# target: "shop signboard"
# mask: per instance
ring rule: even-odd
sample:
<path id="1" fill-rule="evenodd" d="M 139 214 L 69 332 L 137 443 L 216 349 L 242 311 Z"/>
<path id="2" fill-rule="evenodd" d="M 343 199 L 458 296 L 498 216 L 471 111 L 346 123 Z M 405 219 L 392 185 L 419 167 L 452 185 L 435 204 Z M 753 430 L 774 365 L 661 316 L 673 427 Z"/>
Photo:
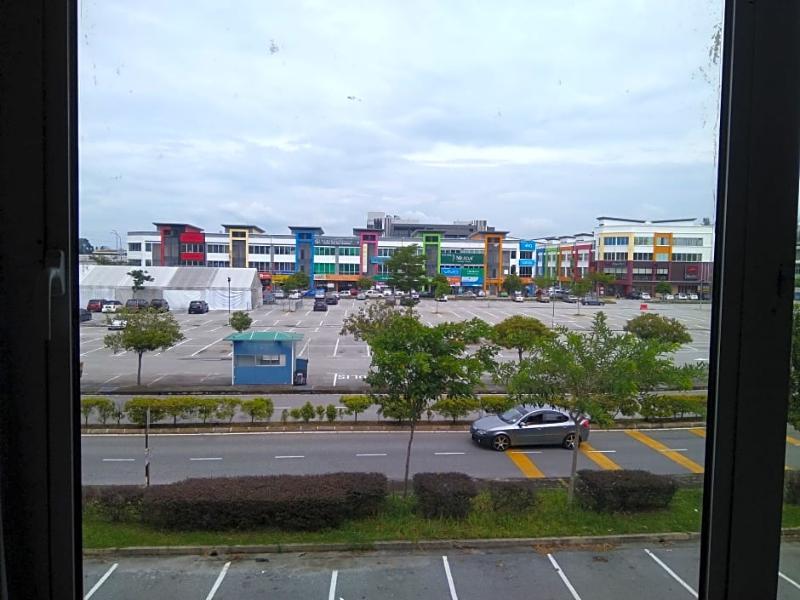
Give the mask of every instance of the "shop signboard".
<path id="1" fill-rule="evenodd" d="M 463 267 L 461 270 L 461 274 L 462 286 L 482 286 L 484 278 L 484 269 L 481 267 Z"/>
<path id="2" fill-rule="evenodd" d="M 462 281 L 461 277 L 452 276 L 448 276 L 447 279 L 450 286 L 460 286 Z"/>
<path id="3" fill-rule="evenodd" d="M 441 274 L 442 274 L 448 277 L 459 277 L 462 275 L 462 271 L 460 267 L 446 267 L 444 266 L 440 268 Z"/>
<path id="4" fill-rule="evenodd" d="M 519 259 L 519 266 L 529 266 L 531 267 L 536 265 L 536 260 L 531 258 L 532 259 Z"/>
<path id="5" fill-rule="evenodd" d="M 459 265 L 483 265 L 484 261 L 483 254 L 465 253 L 454 253 L 450 254 L 442 254 L 441 258 L 441 262 L 448 264 Z"/>
<path id="6" fill-rule="evenodd" d="M 519 247 L 521 251 L 536 251 L 536 245 L 535 241 L 531 240 L 520 240 Z"/>
<path id="7" fill-rule="evenodd" d="M 373 256 L 370 260 L 371 265 L 372 264 L 382 264 L 386 262 L 391 258 L 387 256 Z"/>
<path id="8" fill-rule="evenodd" d="M 685 270 L 685 280 L 689 281 L 690 280 L 699 280 L 699 265 L 686 265 Z"/>

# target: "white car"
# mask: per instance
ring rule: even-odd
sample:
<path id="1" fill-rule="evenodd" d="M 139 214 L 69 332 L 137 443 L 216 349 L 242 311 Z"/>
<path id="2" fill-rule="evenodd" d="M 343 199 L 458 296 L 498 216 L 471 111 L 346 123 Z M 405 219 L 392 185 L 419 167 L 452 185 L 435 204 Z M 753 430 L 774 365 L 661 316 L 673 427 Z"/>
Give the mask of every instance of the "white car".
<path id="1" fill-rule="evenodd" d="M 448 300 L 448 299 L 447 295 L 443 295 L 441 296 L 436 298 L 435 300 L 439 302 L 447 302 Z"/>
<path id="2" fill-rule="evenodd" d="M 286 297 L 284 290 L 280 289 L 276 289 L 273 294 L 275 299 L 285 299 Z"/>
<path id="3" fill-rule="evenodd" d="M 672 294 L 665 294 L 664 299 L 670 301 L 675 299 L 675 296 Z"/>
<path id="4" fill-rule="evenodd" d="M 378 291 L 374 289 L 370 289 L 365 292 L 365 296 L 368 298 L 381 298 L 382 296 L 381 292 Z"/>
<path id="5" fill-rule="evenodd" d="M 401 290 L 396 290 L 394 293 L 395 296 L 399 298 L 401 298 L 406 294 Z"/>
<path id="6" fill-rule="evenodd" d="M 692 300 L 699 300 L 699 298 L 697 294 L 693 293 L 691 294 L 689 294 L 689 299 Z"/>
<path id="7" fill-rule="evenodd" d="M 288 297 L 290 299 L 301 299 L 301 293 L 298 291 L 293 291 L 295 292 L 291 292 Z"/>
<path id="8" fill-rule="evenodd" d="M 419 300 L 420 299 L 420 295 L 418 291 L 412 290 L 410 293 L 411 298 L 415 300 Z"/>
<path id="9" fill-rule="evenodd" d="M 108 326 L 108 330 L 121 330 L 125 328 L 127 324 L 127 321 L 122 319 L 113 319 Z"/>
<path id="10" fill-rule="evenodd" d="M 103 304 L 101 308 L 101 313 L 114 313 L 118 310 L 122 308 L 122 302 L 114 300 Z"/>
<path id="11" fill-rule="evenodd" d="M 677 299 L 680 300 L 687 300 L 688 298 L 688 296 L 684 293 L 680 293 L 677 295 Z"/>
<path id="12" fill-rule="evenodd" d="M 521 295 L 515 295 L 513 299 L 515 303 L 516 302 L 524 302 L 524 297 Z"/>
<path id="13" fill-rule="evenodd" d="M 643 292 L 641 295 L 641 299 L 644 300 L 651 300 L 651 297 L 649 293 Z"/>

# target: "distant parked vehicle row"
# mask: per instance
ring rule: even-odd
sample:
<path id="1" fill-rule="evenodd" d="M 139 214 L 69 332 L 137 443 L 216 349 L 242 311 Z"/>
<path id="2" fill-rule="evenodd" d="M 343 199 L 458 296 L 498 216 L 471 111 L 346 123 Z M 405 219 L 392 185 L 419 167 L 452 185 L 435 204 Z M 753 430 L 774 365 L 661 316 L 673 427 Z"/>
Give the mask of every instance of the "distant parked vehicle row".
<path id="1" fill-rule="evenodd" d="M 207 302 L 202 300 L 193 300 L 195 301 L 190 301 L 188 309 L 188 314 L 203 314 L 208 312 L 209 308 Z"/>

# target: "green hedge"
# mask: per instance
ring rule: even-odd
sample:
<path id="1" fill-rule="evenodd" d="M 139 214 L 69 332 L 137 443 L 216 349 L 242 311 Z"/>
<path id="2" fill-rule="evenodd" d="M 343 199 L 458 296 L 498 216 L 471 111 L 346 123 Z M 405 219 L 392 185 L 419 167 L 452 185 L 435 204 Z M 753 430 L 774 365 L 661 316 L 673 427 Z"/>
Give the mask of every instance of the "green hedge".
<path id="1" fill-rule="evenodd" d="M 506 481 L 499 481 L 497 482 L 492 482 L 488 488 L 490 504 L 494 512 L 500 512 L 519 513 L 532 509 L 537 504 L 537 494 L 535 489 L 526 482 Z"/>
<path id="2" fill-rule="evenodd" d="M 84 486 L 82 490 L 84 507 L 91 507 L 99 517 L 115 522 L 130 521 L 140 521 L 142 504 L 145 490 L 144 486 L 122 485 L 112 485 L 110 486 Z"/>
<path id="3" fill-rule="evenodd" d="M 448 473 L 419 473 L 413 476 L 413 487 L 417 502 L 417 509 L 419 513 L 428 518 L 442 517 L 447 518 L 463 519 L 467 517 L 471 509 L 471 501 L 477 494 L 477 489 L 475 483 L 467 474 L 450 472 Z"/>
<path id="4" fill-rule="evenodd" d="M 606 471 L 580 470 L 578 474 L 575 491 L 577 500 L 583 508 L 599 512 L 635 512 L 667 508 L 678 488 L 672 476 L 658 475 L 642 470 L 628 470 Z"/>
<path id="5" fill-rule="evenodd" d="M 144 522 L 152 526 L 169 529 L 197 530 L 244 529 L 264 527 L 292 530 L 317 530 L 336 527 L 345 520 L 374 514 L 384 503 L 388 487 L 385 475 L 374 473 L 334 473 L 322 475 L 285 475 L 261 477 L 238 477 L 211 479 L 190 479 L 176 483 L 148 488 L 144 494 L 142 512 Z"/>
<path id="6" fill-rule="evenodd" d="M 656 395 L 647 396 L 641 400 L 639 411 L 642 417 L 647 420 L 651 420 L 671 418 L 682 418 L 686 416 L 695 415 L 704 419 L 707 413 L 707 396 L 683 394 L 675 395 Z"/>
<path id="7" fill-rule="evenodd" d="M 800 504 L 800 472 L 796 471 L 786 471 L 784 477 L 785 501 L 786 503 L 796 505 Z"/>

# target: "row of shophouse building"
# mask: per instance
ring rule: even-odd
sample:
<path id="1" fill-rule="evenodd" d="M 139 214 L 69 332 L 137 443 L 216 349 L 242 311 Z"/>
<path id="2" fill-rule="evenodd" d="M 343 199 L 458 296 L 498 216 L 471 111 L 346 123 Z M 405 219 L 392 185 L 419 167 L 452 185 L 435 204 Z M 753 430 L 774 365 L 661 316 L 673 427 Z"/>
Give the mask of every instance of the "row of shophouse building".
<path id="1" fill-rule="evenodd" d="M 127 257 L 129 266 L 191 266 L 256 268 L 264 286 L 274 285 L 293 272 L 306 272 L 318 287 L 352 288 L 360 276 L 368 276 L 379 282 L 388 280 L 387 260 L 400 248 L 416 244 L 424 255 L 427 275 L 444 274 L 456 293 L 480 289 L 497 294 L 506 276 L 517 275 L 529 287 L 537 276 L 547 276 L 565 285 L 585 278 L 590 271 L 612 274 L 615 281 L 604 290 L 606 294 L 627 294 L 634 290 L 653 292 L 659 282 L 668 282 L 675 292 L 709 294 L 711 283 L 713 259 L 713 225 L 706 219 L 649 220 L 599 217 L 594 231 L 569 235 L 524 239 L 489 225 L 485 220 L 448 223 L 419 223 L 380 213 L 369 213 L 366 226 L 354 228 L 351 235 L 327 235 L 320 226 L 291 226 L 286 233 L 269 233 L 255 224 L 224 224 L 219 232 L 212 233 L 187 223 L 154 223 L 155 231 L 132 231 L 127 233 Z"/>

